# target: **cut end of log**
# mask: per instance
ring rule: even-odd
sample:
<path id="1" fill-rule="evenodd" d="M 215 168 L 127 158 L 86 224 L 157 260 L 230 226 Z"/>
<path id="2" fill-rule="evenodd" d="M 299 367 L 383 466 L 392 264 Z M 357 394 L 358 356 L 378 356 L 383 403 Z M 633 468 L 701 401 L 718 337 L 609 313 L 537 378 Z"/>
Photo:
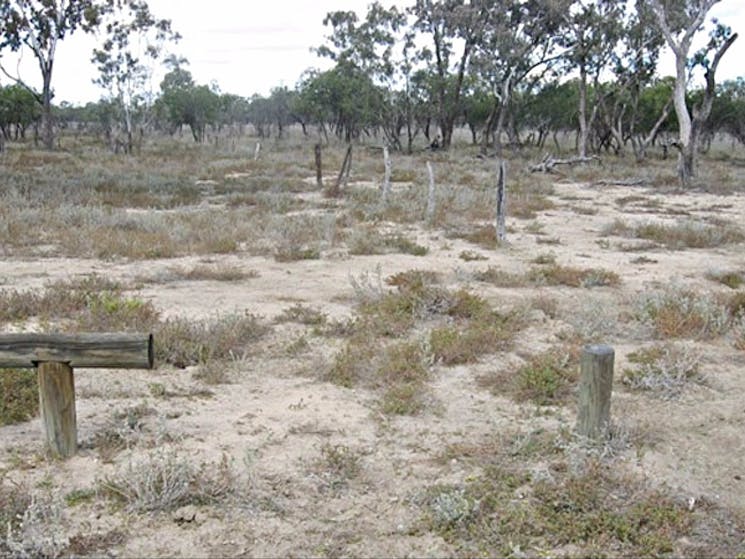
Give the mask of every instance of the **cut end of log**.
<path id="1" fill-rule="evenodd" d="M 611 346 L 604 344 L 596 344 L 592 345 L 588 345 L 584 347 L 584 352 L 590 355 L 600 357 L 614 355 L 614 350 Z"/>

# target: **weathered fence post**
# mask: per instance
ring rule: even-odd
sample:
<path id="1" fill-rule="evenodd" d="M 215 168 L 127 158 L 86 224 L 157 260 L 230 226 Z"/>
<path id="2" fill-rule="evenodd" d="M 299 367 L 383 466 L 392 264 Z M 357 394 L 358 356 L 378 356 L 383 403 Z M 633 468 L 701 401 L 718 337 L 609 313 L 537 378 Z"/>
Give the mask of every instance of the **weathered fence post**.
<path id="1" fill-rule="evenodd" d="M 581 358 L 581 375 L 579 391 L 579 404 L 576 430 L 579 435 L 589 439 L 598 440 L 606 435 L 610 422 L 610 411 L 614 362 L 614 349 L 607 345 L 589 345 L 584 348 Z"/>
<path id="2" fill-rule="evenodd" d="M 256 161 L 259 159 L 261 148 L 261 143 L 257 141 L 255 148 L 254 155 L 254 161 Z"/>
<path id="3" fill-rule="evenodd" d="M 77 442 L 77 436 L 73 370 L 67 363 L 51 362 L 40 362 L 37 368 L 40 409 L 41 419 L 44 429 L 48 446 L 62 457 L 72 456 L 76 452 Z"/>
<path id="4" fill-rule="evenodd" d="M 384 165 L 384 177 L 382 187 L 382 202 L 383 206 L 387 205 L 389 195 L 391 186 L 391 163 L 390 159 L 389 150 L 387 146 L 383 147 Z"/>
<path id="5" fill-rule="evenodd" d="M 427 224 L 431 226 L 434 223 L 436 207 L 435 202 L 435 179 L 432 164 L 428 161 L 426 164 L 428 172 L 429 180 L 428 196 L 427 200 L 426 219 Z"/>
<path id="6" fill-rule="evenodd" d="M 47 444 L 52 451 L 63 458 L 74 455 L 77 449 L 77 434 L 73 368 L 126 368 L 151 369 L 153 365 L 153 338 L 151 334 L 88 334 L 66 335 L 44 334 L 0 334 L 0 368 L 37 368 L 41 418 Z"/>
<path id="7" fill-rule="evenodd" d="M 348 181 L 351 168 L 352 158 L 352 144 L 349 144 L 338 176 L 336 181 L 334 187 L 329 189 L 326 193 L 326 197 L 335 198 L 340 196 L 342 187 L 346 187 Z"/>
<path id="8" fill-rule="evenodd" d="M 495 224 L 497 240 L 501 244 L 506 241 L 506 230 L 505 226 L 506 212 L 506 165 L 504 160 L 500 160 L 498 167 L 498 172 L 496 192 L 496 224 Z"/>
<path id="9" fill-rule="evenodd" d="M 316 172 L 316 180 L 317 186 L 321 189 L 323 188 L 322 165 L 322 159 L 321 144 L 317 143 L 314 147 L 315 164 Z"/>

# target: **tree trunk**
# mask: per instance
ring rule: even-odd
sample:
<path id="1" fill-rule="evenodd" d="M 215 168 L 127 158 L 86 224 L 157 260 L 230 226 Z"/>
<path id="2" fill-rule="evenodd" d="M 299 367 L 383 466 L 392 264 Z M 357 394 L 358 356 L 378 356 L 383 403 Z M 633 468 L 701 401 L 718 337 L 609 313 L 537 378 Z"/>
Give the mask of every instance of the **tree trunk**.
<path id="1" fill-rule="evenodd" d="M 678 161 L 678 173 L 682 187 L 686 187 L 690 185 L 692 179 L 695 175 L 695 147 L 694 142 L 690 141 L 687 145 L 681 145 L 680 147 Z"/>
<path id="2" fill-rule="evenodd" d="M 581 64 L 580 69 L 579 100 L 578 114 L 579 126 L 578 145 L 577 149 L 579 157 L 587 157 L 587 151 L 588 130 L 587 113 L 587 72 L 585 67 Z"/>
<path id="3" fill-rule="evenodd" d="M 51 61 L 46 68 L 42 68 L 43 76 L 42 105 L 41 117 L 42 143 L 45 150 L 54 150 L 54 134 L 51 98 L 52 100 L 51 83 L 52 68 Z"/>

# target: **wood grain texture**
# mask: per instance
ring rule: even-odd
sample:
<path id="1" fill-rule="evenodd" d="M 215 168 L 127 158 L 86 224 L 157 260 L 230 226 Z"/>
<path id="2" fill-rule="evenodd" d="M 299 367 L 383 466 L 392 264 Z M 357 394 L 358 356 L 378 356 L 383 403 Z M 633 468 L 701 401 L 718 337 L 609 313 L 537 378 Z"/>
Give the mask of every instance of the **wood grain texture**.
<path id="1" fill-rule="evenodd" d="M 72 335 L 50 334 L 20 334 L 0 334 L 0 368 L 32 368 L 43 362 L 53 362 L 64 363 L 75 368 L 128 368 L 149 369 L 153 368 L 153 334 L 76 334 Z"/>
<path id="2" fill-rule="evenodd" d="M 75 454 L 77 447 L 76 417 L 73 368 L 63 363 L 49 362 L 43 362 L 38 365 L 38 379 L 41 417 L 47 443 L 51 451 L 62 457 L 69 457 Z"/>
<path id="3" fill-rule="evenodd" d="M 591 345 L 584 348 L 581 358 L 581 375 L 579 393 L 579 405 L 576 431 L 579 435 L 588 438 L 597 440 L 605 436 L 610 423 L 610 412 L 614 361 L 614 351 L 612 347 L 605 345 Z"/>

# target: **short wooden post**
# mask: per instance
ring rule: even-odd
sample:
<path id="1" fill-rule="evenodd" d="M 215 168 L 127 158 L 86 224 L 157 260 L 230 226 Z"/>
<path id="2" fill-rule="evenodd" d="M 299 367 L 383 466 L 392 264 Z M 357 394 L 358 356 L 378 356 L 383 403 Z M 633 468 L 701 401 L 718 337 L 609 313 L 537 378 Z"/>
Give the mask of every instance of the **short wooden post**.
<path id="1" fill-rule="evenodd" d="M 322 165 L 322 159 L 321 144 L 317 143 L 314 147 L 315 164 L 316 172 L 316 178 L 317 186 L 321 189 L 323 188 Z"/>
<path id="2" fill-rule="evenodd" d="M 427 225 L 433 225 L 435 217 L 436 206 L 435 205 L 435 179 L 432 164 L 428 161 L 426 164 L 428 172 L 429 180 L 428 196 L 427 200 L 426 219 Z"/>
<path id="3" fill-rule="evenodd" d="M 74 455 L 77 449 L 77 435 L 73 369 L 67 363 L 51 362 L 41 362 L 37 368 L 41 418 L 48 447 L 55 453 L 64 458 Z"/>
<path id="4" fill-rule="evenodd" d="M 589 345 L 584 348 L 581 358 L 581 375 L 579 393 L 579 406 L 576 430 L 579 435 L 589 439 L 598 440 L 606 435 L 610 422 L 610 411 L 614 362 L 614 349 L 607 345 Z"/>
<path id="5" fill-rule="evenodd" d="M 0 334 L 0 368 L 37 368 L 41 417 L 47 444 L 51 451 L 64 458 L 74 455 L 77 449 L 77 434 L 73 368 L 130 368 L 152 369 L 154 356 L 152 335 L 118 333 L 102 334 L 95 333 L 66 335 L 58 334 Z"/>
<path id="6" fill-rule="evenodd" d="M 255 148 L 254 155 L 254 161 L 256 161 L 259 159 L 261 148 L 261 143 L 257 141 Z"/>
<path id="7" fill-rule="evenodd" d="M 506 212 L 506 166 L 504 160 L 500 160 L 498 167 L 498 172 L 496 194 L 496 233 L 497 239 L 500 244 L 506 242 L 506 230 L 505 226 Z"/>

